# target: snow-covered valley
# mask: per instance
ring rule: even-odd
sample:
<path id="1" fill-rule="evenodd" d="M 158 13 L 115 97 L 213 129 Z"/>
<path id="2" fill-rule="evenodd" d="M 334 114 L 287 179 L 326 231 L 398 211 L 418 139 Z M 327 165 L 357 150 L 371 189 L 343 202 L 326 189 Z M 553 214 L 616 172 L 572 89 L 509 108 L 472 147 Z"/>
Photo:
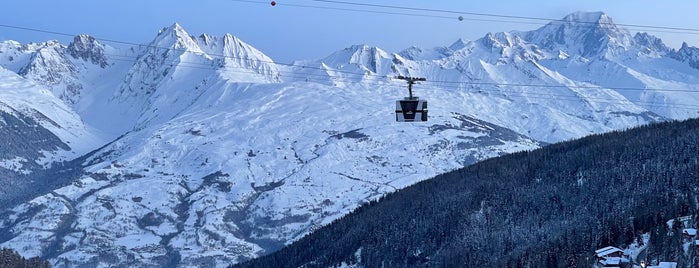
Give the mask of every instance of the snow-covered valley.
<path id="1" fill-rule="evenodd" d="M 83 34 L 67 46 L 56 42 L 23 45 L 9 40 L 0 44 L 0 112 L 31 118 L 53 135 L 54 142 L 38 147 L 0 148 L 0 174 L 8 177 L 3 183 L 31 178 L 31 169 L 21 168 L 29 162 L 52 163 L 79 159 L 83 173 L 60 187 L 24 194 L 25 201 L 13 203 L 0 211 L 0 246 L 13 248 L 24 255 L 48 257 L 55 266 L 224 266 L 275 250 L 344 215 L 364 203 L 411 184 L 484 159 L 516 151 L 533 149 L 548 143 L 665 120 L 699 116 L 699 71 L 692 57 L 699 49 L 685 46 L 678 50 L 666 48 L 660 40 L 644 33 L 633 35 L 616 25 L 604 13 L 576 13 L 531 32 L 492 33 L 474 41 L 459 40 L 450 46 L 430 49 L 412 47 L 397 53 L 388 53 L 379 48 L 362 45 L 351 46 L 322 59 L 279 64 L 234 36 L 191 36 L 178 23 L 163 29 L 149 45 L 117 49 Z M 422 123 L 397 123 L 394 116 L 395 101 L 407 95 L 405 82 L 393 78 L 398 75 L 428 78 L 414 87 L 415 94 L 430 102 L 430 121 Z M 582 30 L 565 23 L 591 19 L 591 28 Z M 0 131 L 18 126 L 3 118 Z M 47 140 L 50 134 L 44 133 L 29 140 Z"/>

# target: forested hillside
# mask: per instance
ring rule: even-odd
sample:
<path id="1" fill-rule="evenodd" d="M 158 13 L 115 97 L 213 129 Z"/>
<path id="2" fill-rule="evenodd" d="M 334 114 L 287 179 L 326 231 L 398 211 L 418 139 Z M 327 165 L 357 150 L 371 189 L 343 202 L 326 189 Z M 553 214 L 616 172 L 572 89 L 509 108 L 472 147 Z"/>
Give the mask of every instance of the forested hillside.
<path id="1" fill-rule="evenodd" d="M 26 259 L 13 250 L 5 248 L 1 248 L 0 251 L 0 268 L 48 268 L 52 266 L 49 263 L 37 257 Z"/>
<path id="2" fill-rule="evenodd" d="M 349 264 L 358 263 L 365 267 L 592 267 L 594 249 L 610 245 L 624 247 L 642 233 L 651 233 L 649 258 L 665 260 L 681 259 L 680 267 L 694 261 L 681 256 L 680 243 L 670 242 L 665 222 L 678 216 L 696 215 L 699 177 L 699 119 L 680 122 L 670 122 L 643 126 L 623 132 L 614 132 L 547 146 L 533 151 L 513 154 L 484 161 L 412 186 L 364 206 L 345 217 L 319 230 L 276 253 L 242 264 L 237 267 L 326 267 L 344 263 Z"/>

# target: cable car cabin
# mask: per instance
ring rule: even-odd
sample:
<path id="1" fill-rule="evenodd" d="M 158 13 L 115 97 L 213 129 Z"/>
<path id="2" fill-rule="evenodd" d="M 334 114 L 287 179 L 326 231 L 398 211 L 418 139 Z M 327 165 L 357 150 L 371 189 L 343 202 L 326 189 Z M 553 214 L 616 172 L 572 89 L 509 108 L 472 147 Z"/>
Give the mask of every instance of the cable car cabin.
<path id="1" fill-rule="evenodd" d="M 412 89 L 412 85 L 419 81 L 426 81 L 425 78 L 398 76 L 395 78 L 407 81 L 409 93 L 409 97 L 406 97 L 402 100 L 396 101 L 396 122 L 404 122 L 427 121 L 427 101 L 421 100 L 417 97 L 413 97 Z"/>
<path id="2" fill-rule="evenodd" d="M 426 100 L 421 100 L 417 97 L 407 97 L 402 100 L 396 101 L 396 121 L 399 122 L 427 121 L 428 112 Z"/>

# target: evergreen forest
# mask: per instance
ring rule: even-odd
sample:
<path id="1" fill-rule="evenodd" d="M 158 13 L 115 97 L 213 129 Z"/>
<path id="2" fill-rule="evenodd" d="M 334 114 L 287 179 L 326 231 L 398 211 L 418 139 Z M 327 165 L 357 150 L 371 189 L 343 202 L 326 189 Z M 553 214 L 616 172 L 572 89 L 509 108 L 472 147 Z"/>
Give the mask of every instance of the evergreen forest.
<path id="1" fill-rule="evenodd" d="M 0 268 L 50 268 L 51 266 L 48 262 L 41 259 L 37 257 L 26 259 L 13 250 L 6 248 L 0 248 Z"/>
<path id="2" fill-rule="evenodd" d="M 607 246 L 624 247 L 640 239 L 640 234 L 651 233 L 646 258 L 650 261 L 677 261 L 680 267 L 699 267 L 699 258 L 693 247 L 686 251 L 682 249 L 681 229 L 686 226 L 666 224 L 669 220 L 688 215 L 689 223 L 696 225 L 699 189 L 699 119 L 647 125 L 628 130 L 594 135 L 580 139 L 546 146 L 537 150 L 521 152 L 483 161 L 411 186 L 368 203 L 358 209 L 275 253 L 240 264 L 234 267 L 326 267 L 344 264 L 374 267 L 593 267 L 595 250 Z"/>

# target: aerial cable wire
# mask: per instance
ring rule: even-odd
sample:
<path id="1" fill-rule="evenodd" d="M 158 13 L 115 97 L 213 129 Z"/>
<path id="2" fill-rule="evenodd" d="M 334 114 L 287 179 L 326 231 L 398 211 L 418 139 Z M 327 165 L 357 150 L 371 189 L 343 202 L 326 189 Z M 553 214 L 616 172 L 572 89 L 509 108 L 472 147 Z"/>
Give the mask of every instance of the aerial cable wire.
<path id="1" fill-rule="evenodd" d="M 70 34 L 62 32 L 33 28 L 18 26 L 4 24 L 0 24 L 0 27 L 5 28 L 20 30 L 36 32 L 62 36 L 72 37 L 79 36 L 75 34 Z M 138 43 L 132 42 L 121 41 L 112 39 L 100 38 L 94 38 L 101 41 L 114 43 L 126 45 L 137 45 L 135 46 L 143 45 Z"/>
<path id="2" fill-rule="evenodd" d="M 600 103 L 624 105 L 634 105 L 642 107 L 657 107 L 674 108 L 688 110 L 694 110 L 699 109 L 699 104 L 674 103 L 670 104 L 662 104 L 650 102 L 635 101 L 620 99 L 612 99 L 600 97 L 579 96 L 581 93 L 571 92 L 575 95 L 550 93 L 514 91 L 505 89 L 483 88 L 464 88 L 449 80 L 450 85 L 431 86 L 425 85 L 429 88 L 448 88 L 465 90 L 464 93 L 473 94 L 477 93 L 496 96 L 500 95 L 506 99 L 511 97 L 520 98 L 544 100 L 567 101 L 580 101 L 580 98 L 596 101 Z M 332 77 L 321 74 L 300 74 L 293 72 L 277 70 L 283 78 L 315 83 L 326 83 L 332 81 L 341 81 L 348 78 L 342 77 Z M 250 74 L 251 70 L 243 67 L 233 66 L 214 67 L 209 64 L 182 61 L 180 67 L 197 69 L 212 70 L 218 70 L 222 69 L 228 72 Z M 505 84 L 491 83 L 479 83 L 459 82 L 459 84 L 501 86 Z M 576 88 L 576 86 L 551 85 L 544 85 L 542 87 L 555 88 Z M 543 85 L 518 84 L 512 84 L 512 86 L 533 87 L 540 87 Z M 585 86 L 577 86 L 578 88 L 599 89 L 610 89 L 605 87 Z M 114 60 L 133 62 L 138 58 L 131 56 L 132 60 L 116 59 Z M 379 85 L 383 85 L 370 80 L 368 84 Z M 422 83 L 428 84 L 436 81 L 426 81 Z M 698 91 L 688 91 L 690 92 L 699 93 Z M 293 80 L 285 82 L 295 82 Z M 285 73 L 291 75 L 282 75 Z M 362 83 L 366 85 L 367 81 Z M 324 78 L 330 78 L 329 80 Z"/>
<path id="3" fill-rule="evenodd" d="M 330 0 L 308 0 L 308 1 L 338 4 L 358 6 L 375 7 L 390 9 L 408 10 L 417 11 L 425 11 L 441 13 L 458 14 L 489 17 L 532 20 L 548 22 L 569 22 L 567 20 L 539 17 L 498 14 L 490 13 L 482 13 L 474 12 L 439 9 L 412 7 L 391 5 L 373 4 L 344 1 Z M 699 33 L 699 29 L 693 28 L 672 27 L 635 24 L 612 23 L 600 22 L 590 22 L 574 21 L 575 23 L 596 24 L 618 25 L 619 26 L 644 28 L 665 30 L 684 31 Z"/>
<path id="4" fill-rule="evenodd" d="M 460 11 L 437 9 L 383 5 L 339 1 L 307 0 L 310 1 L 360 6 L 389 9 L 398 9 L 414 11 L 440 13 L 446 13 L 476 16 L 481 18 L 472 18 L 459 16 L 458 20 L 521 24 L 538 25 L 542 26 L 554 22 L 564 22 L 578 24 L 587 24 L 579 27 L 586 27 L 593 26 L 597 24 L 623 26 L 630 30 L 652 32 L 699 35 L 699 29 L 693 28 L 688 28 L 646 25 L 598 22 L 568 21 L 560 19 L 545 18 L 539 17 L 520 16 Z M 436 18 L 453 20 L 458 18 L 449 16 L 426 14 L 408 13 L 363 9 L 341 8 L 337 7 L 284 3 L 275 2 L 275 6 L 285 6 L 305 8 L 333 10 L 370 13 L 395 15 Z M 260 4 L 269 5 L 270 2 L 249 0 L 229 0 L 235 2 Z M 492 17 L 501 19 L 486 19 L 481 17 Z"/>
<path id="5" fill-rule="evenodd" d="M 476 82 L 452 81 L 428 80 L 423 83 L 445 83 L 458 84 L 481 85 L 497 86 L 514 87 L 528 87 L 551 88 L 566 88 L 589 89 L 603 89 L 603 88 L 616 90 L 637 91 L 647 91 L 645 90 L 654 91 L 677 92 L 699 93 L 699 90 L 690 90 L 654 88 L 645 88 L 623 87 L 617 87 L 613 86 L 607 87 L 598 86 L 568 85 L 558 85 L 536 84 L 514 83 L 507 83 L 485 82 Z"/>
<path id="6" fill-rule="evenodd" d="M 454 19 L 453 17 L 436 15 L 421 14 L 411 13 L 405 13 L 385 11 L 371 10 L 363 9 L 341 8 L 337 7 L 317 6 L 300 4 L 286 3 L 277 3 L 276 6 L 285 6 L 305 8 L 320 9 L 356 12 L 360 12 L 380 14 L 395 15 L 413 16 L 422 17 L 427 17 L 447 19 Z M 267 5 L 267 2 L 254 1 L 248 0 L 230 0 L 236 2 L 250 3 L 263 4 Z"/>

